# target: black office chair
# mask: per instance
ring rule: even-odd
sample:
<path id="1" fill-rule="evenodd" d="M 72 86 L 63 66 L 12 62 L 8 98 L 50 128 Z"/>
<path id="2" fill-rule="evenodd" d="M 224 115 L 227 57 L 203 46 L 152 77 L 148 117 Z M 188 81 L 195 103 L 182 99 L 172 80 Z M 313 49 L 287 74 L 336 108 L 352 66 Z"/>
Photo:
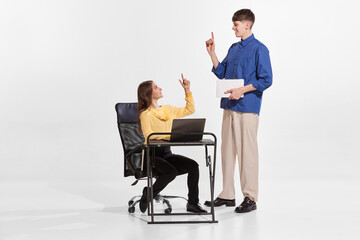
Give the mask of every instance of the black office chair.
<path id="1" fill-rule="evenodd" d="M 138 107 L 137 103 L 117 103 L 115 107 L 117 114 L 117 119 L 118 127 L 123 148 L 124 156 L 124 177 L 133 176 L 137 179 L 132 185 L 137 184 L 139 180 L 147 180 L 147 165 L 144 161 L 145 153 L 144 137 L 138 132 Z M 187 200 L 186 198 L 179 196 L 172 196 L 158 195 L 153 198 L 157 202 L 161 202 L 166 205 L 164 212 L 169 215 L 172 211 L 172 207 L 168 199 L 173 198 L 181 198 Z M 135 206 L 140 202 L 141 194 L 130 199 L 128 203 L 128 212 L 131 213 L 135 212 Z M 157 174 L 153 168 L 153 177 L 156 178 Z"/>

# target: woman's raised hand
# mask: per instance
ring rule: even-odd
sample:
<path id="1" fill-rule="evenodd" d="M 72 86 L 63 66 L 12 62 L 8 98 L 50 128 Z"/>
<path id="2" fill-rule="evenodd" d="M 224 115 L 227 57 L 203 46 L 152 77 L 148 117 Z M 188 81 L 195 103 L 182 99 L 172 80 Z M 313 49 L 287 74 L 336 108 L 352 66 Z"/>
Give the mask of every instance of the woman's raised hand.
<path id="1" fill-rule="evenodd" d="M 184 78 L 183 74 L 181 74 L 182 80 L 179 79 L 179 81 L 182 86 L 187 93 L 190 92 L 190 81 L 185 78 Z"/>

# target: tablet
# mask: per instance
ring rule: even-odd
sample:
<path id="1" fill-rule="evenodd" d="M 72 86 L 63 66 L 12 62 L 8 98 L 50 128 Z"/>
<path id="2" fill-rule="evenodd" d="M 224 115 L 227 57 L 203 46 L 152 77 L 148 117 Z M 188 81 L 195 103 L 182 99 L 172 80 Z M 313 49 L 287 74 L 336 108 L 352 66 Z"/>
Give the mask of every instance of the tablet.
<path id="1" fill-rule="evenodd" d="M 218 78 L 216 85 L 216 96 L 219 98 L 227 98 L 231 95 L 230 93 L 224 94 L 224 92 L 233 88 L 238 88 L 244 86 L 244 79 L 225 79 L 219 80 Z M 243 97 L 242 95 L 241 97 Z"/>

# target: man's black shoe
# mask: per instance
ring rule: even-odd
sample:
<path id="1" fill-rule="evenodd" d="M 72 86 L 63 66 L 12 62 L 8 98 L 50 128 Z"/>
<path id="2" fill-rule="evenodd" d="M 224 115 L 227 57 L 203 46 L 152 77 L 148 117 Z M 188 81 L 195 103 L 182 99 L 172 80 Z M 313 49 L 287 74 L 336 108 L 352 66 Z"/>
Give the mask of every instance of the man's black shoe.
<path id="1" fill-rule="evenodd" d="M 148 206 L 147 201 L 147 187 L 144 187 L 142 196 L 139 202 L 140 211 L 143 213 L 146 211 Z"/>
<path id="2" fill-rule="evenodd" d="M 191 204 L 187 203 L 187 211 L 197 213 L 206 213 L 207 211 L 202 208 L 199 204 Z"/>
<path id="3" fill-rule="evenodd" d="M 214 201 L 214 207 L 223 206 L 221 205 L 230 206 L 235 206 L 235 199 L 230 200 L 226 199 L 224 199 L 217 197 Z M 204 205 L 211 207 L 211 201 L 205 201 Z"/>
<path id="4" fill-rule="evenodd" d="M 239 213 L 243 213 L 252 211 L 257 209 L 256 203 L 257 202 L 253 201 L 247 197 L 245 197 L 243 202 L 237 207 L 235 208 L 235 212 Z"/>

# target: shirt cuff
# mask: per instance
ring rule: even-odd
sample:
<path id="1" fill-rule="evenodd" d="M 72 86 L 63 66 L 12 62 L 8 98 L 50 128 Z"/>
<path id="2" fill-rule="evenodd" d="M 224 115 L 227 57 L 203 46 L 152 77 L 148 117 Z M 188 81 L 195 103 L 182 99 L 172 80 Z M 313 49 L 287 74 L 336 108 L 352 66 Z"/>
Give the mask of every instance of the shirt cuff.
<path id="1" fill-rule="evenodd" d="M 212 72 L 217 76 L 218 76 L 222 73 L 224 69 L 223 70 L 223 66 L 220 62 L 215 70 L 214 65 L 212 68 Z"/>
<path id="2" fill-rule="evenodd" d="M 250 82 L 254 88 L 257 88 L 255 89 L 260 91 L 258 82 L 256 81 L 252 81 Z"/>
<path id="3" fill-rule="evenodd" d="M 263 90 L 261 87 L 260 83 L 258 82 L 260 81 L 254 80 L 252 81 L 250 81 L 250 85 L 251 83 L 253 87 L 257 89 L 255 90 L 262 92 Z"/>

